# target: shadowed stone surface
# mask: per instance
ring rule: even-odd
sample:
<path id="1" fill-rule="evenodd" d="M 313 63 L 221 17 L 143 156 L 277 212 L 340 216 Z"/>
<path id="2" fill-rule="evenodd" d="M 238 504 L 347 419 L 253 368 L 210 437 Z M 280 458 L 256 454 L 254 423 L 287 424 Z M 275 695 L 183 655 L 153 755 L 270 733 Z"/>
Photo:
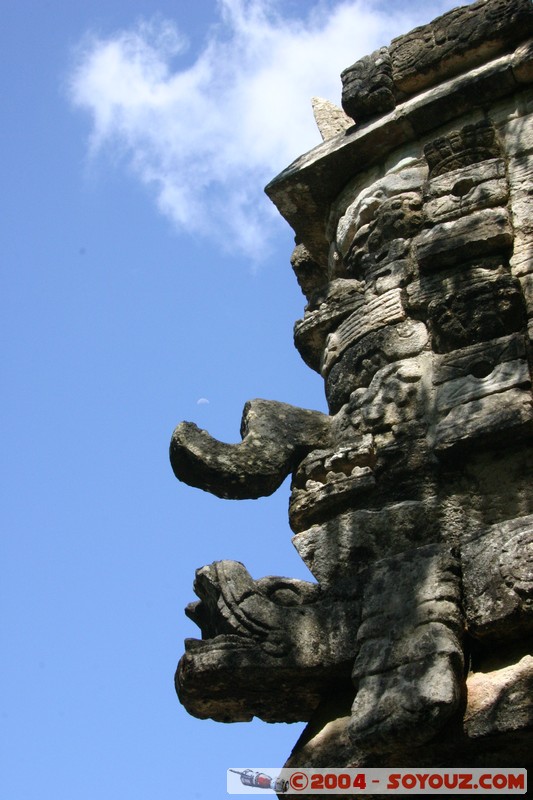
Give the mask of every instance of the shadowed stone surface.
<path id="1" fill-rule="evenodd" d="M 240 562 L 221 561 L 202 568 L 196 574 L 195 591 L 201 600 L 187 607 L 187 615 L 201 627 L 204 641 L 189 639 L 176 676 L 176 686 L 181 699 L 191 713 L 202 718 L 209 717 L 222 721 L 248 721 L 255 715 L 270 722 L 309 720 L 326 686 L 335 687 L 340 681 L 348 684 L 355 651 L 355 642 L 351 632 L 359 626 L 360 602 L 357 596 L 323 592 L 318 585 L 298 580 L 272 577 L 254 581 Z"/>
<path id="2" fill-rule="evenodd" d="M 330 421 L 328 417 L 318 412 L 295 408 L 289 405 L 272 401 L 254 400 L 247 403 L 243 412 L 241 427 L 242 442 L 238 444 L 226 444 L 218 441 L 192 423 L 181 423 L 174 432 L 170 448 L 170 459 L 176 477 L 191 485 L 205 489 L 220 497 L 236 499 L 251 498 L 268 495 L 277 489 L 294 466 L 309 449 L 328 441 Z"/>
<path id="3" fill-rule="evenodd" d="M 388 112 L 396 106 L 396 95 L 392 72 L 392 66 L 388 47 L 382 47 L 371 55 L 363 58 L 341 73 L 341 78 L 343 86 L 342 97 L 342 105 L 347 115 L 357 122 L 363 121 L 378 114 Z"/>

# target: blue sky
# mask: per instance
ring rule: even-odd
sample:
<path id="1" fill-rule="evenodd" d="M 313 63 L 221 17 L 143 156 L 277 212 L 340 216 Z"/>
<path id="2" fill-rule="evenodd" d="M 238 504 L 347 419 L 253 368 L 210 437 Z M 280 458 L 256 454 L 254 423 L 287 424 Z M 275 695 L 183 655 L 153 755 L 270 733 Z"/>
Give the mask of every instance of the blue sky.
<path id="1" fill-rule="evenodd" d="M 186 637 L 197 633 L 182 611 L 191 600 L 194 569 L 219 558 L 241 559 L 256 578 L 269 574 L 310 577 L 291 544 L 287 519 L 288 485 L 260 501 L 226 502 L 177 483 L 167 461 L 168 440 L 176 423 L 190 419 L 225 441 L 237 441 L 242 407 L 249 398 L 266 397 L 326 411 L 321 380 L 302 363 L 292 344 L 292 328 L 305 303 L 289 265 L 293 234 L 263 194 L 263 186 L 295 157 L 321 141 L 309 109 L 312 94 L 340 102 L 340 70 L 379 45 L 454 6 L 450 0 L 313 2 L 134 0 L 8 0 L 2 5 L 2 170 L 1 303 L 3 392 L 1 477 L 3 486 L 1 619 L 3 648 L 0 796 L 10 800 L 225 798 L 227 766 L 282 764 L 304 725 L 220 724 L 190 718 L 175 699 L 172 677 Z"/>

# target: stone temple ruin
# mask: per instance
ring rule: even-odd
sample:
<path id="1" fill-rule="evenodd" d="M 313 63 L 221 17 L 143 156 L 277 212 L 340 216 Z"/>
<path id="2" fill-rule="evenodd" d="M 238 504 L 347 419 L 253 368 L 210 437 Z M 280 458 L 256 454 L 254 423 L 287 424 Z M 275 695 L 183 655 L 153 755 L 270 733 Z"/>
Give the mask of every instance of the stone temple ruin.
<path id="1" fill-rule="evenodd" d="M 254 498 L 272 493 L 292 473 L 289 514 L 294 546 L 318 582 L 276 577 L 253 580 L 241 562 L 220 561 L 197 570 L 194 590 L 200 599 L 186 610 L 201 629 L 202 640 L 188 640 L 175 677 L 179 698 L 191 715 L 223 721 L 308 721 L 286 765 L 302 767 L 457 766 L 533 767 L 533 492 L 531 488 L 533 279 L 533 11 L 531 0 L 482 0 L 452 11 L 356 62 L 342 73 L 344 113 L 319 102 L 314 105 L 326 141 L 298 159 L 268 185 L 266 192 L 297 234 L 292 265 L 308 303 L 295 328 L 295 344 L 307 365 L 323 375 L 330 415 L 268 400 L 251 400 L 243 410 L 240 444 L 222 444 L 190 422 L 178 425 L 171 443 L 171 462 L 177 478 L 223 498 Z"/>

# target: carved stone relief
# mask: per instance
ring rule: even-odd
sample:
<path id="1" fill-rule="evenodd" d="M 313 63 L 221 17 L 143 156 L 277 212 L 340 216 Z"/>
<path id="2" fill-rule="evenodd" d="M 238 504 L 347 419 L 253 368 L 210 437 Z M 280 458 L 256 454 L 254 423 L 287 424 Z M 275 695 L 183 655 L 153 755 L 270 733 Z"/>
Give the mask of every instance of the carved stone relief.
<path id="1" fill-rule="evenodd" d="M 524 42 L 533 30 L 533 7 L 524 0 L 489 0 L 456 10 L 358 62 L 343 73 L 345 110 L 363 123 L 329 140 L 290 167 L 266 188 L 298 234 L 292 264 L 308 303 L 295 328 L 295 344 L 305 362 L 323 376 L 330 415 L 257 399 L 244 408 L 241 444 L 222 444 L 188 422 L 177 427 L 171 446 L 171 463 L 178 478 L 224 497 L 255 497 L 275 491 L 287 475 L 292 475 L 289 517 L 295 547 L 318 583 L 270 577 L 254 582 L 240 563 L 222 561 L 198 570 L 194 589 L 201 600 L 187 611 L 202 630 L 202 641 L 189 641 L 177 672 L 178 695 L 191 714 L 227 721 L 260 717 L 269 721 L 311 720 L 289 763 L 296 766 L 438 765 L 485 764 L 490 756 L 501 766 L 528 766 L 533 750 L 533 704 L 524 687 L 533 685 L 533 545 L 531 337 L 533 313 L 533 237 L 530 181 L 533 149 L 532 46 Z M 514 705 L 521 735 L 510 740 Z M 465 110 L 462 90 L 466 86 L 476 100 Z M 500 688 L 506 707 L 491 713 L 495 700 Z"/>

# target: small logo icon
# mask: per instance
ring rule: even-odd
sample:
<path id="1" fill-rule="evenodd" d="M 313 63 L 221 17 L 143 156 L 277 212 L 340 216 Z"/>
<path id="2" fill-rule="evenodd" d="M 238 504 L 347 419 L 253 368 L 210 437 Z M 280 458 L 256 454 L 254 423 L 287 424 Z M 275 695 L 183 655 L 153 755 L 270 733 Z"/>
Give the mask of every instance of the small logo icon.
<path id="1" fill-rule="evenodd" d="M 228 771 L 238 774 L 243 785 L 257 788 L 270 789 L 278 793 L 282 793 L 286 792 L 289 784 L 286 780 L 279 778 L 272 778 L 265 773 L 258 772 L 251 769 L 240 770 L 232 769 Z"/>

